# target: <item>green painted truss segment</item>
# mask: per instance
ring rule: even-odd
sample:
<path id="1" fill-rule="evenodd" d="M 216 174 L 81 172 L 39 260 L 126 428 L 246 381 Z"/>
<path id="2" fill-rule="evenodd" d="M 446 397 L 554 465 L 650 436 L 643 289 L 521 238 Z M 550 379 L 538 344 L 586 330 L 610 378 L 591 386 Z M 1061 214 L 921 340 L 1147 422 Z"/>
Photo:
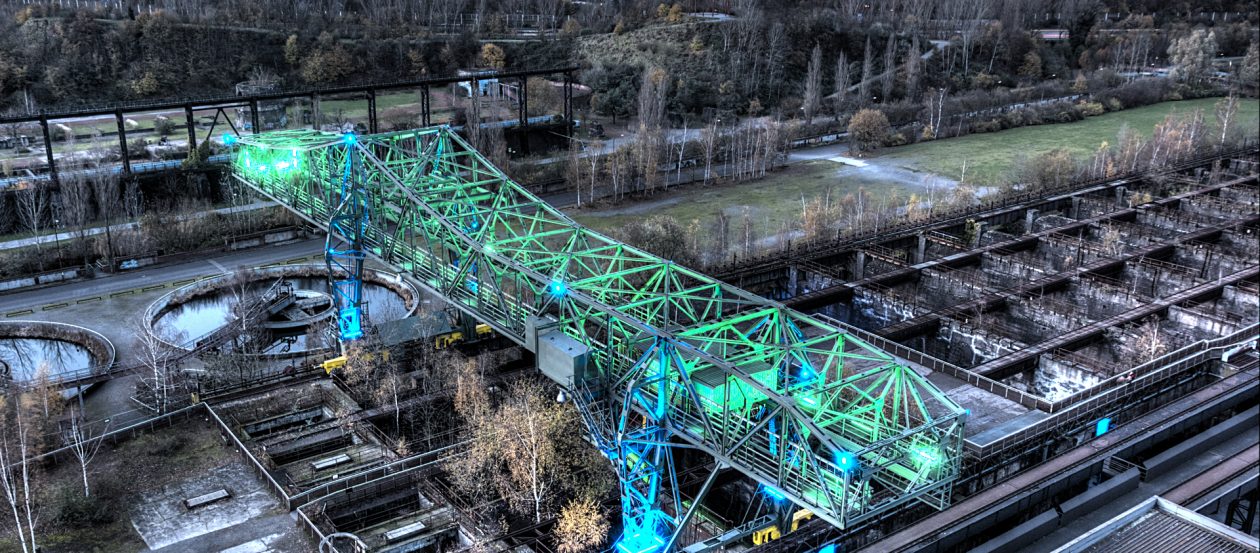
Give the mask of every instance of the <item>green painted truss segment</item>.
<path id="1" fill-rule="evenodd" d="M 823 322 L 580 226 L 508 178 L 446 127 L 358 137 L 349 143 L 337 135 L 312 131 L 280 131 L 241 138 L 233 166 L 235 177 L 325 229 L 339 198 L 341 178 L 351 148 L 360 155 L 362 185 L 368 188 L 370 223 L 362 239 L 367 250 L 504 335 L 525 344 L 528 322 L 539 316 L 554 320 L 556 328 L 589 348 L 588 368 L 581 381 L 566 383 L 587 408 L 583 414 L 597 442 L 608 452 L 634 427 L 662 428 L 670 446 L 699 448 L 841 528 L 915 500 L 943 510 L 960 467 L 965 412 L 920 375 L 886 353 Z M 625 482 L 638 486 L 634 471 L 640 458 L 616 460 Z M 676 523 L 682 518 L 682 505 L 648 505 L 672 511 Z"/>

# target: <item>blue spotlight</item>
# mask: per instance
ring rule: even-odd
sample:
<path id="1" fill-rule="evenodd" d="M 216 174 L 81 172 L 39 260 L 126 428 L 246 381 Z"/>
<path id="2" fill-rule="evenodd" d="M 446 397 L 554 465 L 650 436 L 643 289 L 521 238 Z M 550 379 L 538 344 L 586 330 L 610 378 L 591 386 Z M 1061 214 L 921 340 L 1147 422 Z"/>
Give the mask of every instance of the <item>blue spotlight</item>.
<path id="1" fill-rule="evenodd" d="M 558 280 L 554 280 L 548 285 L 547 289 L 548 293 L 557 298 L 564 297 L 567 293 L 567 287 L 563 281 Z"/>
<path id="2" fill-rule="evenodd" d="M 784 493 L 772 487 L 763 484 L 761 487 L 761 492 L 768 498 L 777 504 L 785 502 L 787 499 Z"/>
<path id="3" fill-rule="evenodd" d="M 343 140 L 345 144 L 350 145 L 354 145 L 357 141 L 357 136 L 353 133 L 345 133 L 343 136 Z"/>
<path id="4" fill-rule="evenodd" d="M 849 452 L 840 450 L 835 453 L 835 463 L 840 470 L 846 473 L 858 468 L 858 461 L 855 455 Z"/>
<path id="5" fill-rule="evenodd" d="M 225 146 L 233 146 L 238 142 L 238 138 L 234 135 L 229 133 L 222 134 L 222 141 Z"/>

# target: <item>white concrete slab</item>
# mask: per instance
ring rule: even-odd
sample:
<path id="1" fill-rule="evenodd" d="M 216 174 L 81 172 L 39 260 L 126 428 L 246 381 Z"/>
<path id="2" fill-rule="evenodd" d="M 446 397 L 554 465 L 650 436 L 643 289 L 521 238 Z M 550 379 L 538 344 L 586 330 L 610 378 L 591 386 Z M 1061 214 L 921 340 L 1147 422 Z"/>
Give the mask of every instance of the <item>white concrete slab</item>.
<path id="1" fill-rule="evenodd" d="M 233 547 L 224 550 L 220 553 L 272 553 L 271 544 L 279 539 L 284 535 L 276 533 Z"/>
<path id="2" fill-rule="evenodd" d="M 860 168 L 868 166 L 869 162 L 854 158 L 842 156 L 828 157 L 827 160 Z"/>
<path id="3" fill-rule="evenodd" d="M 132 525 L 150 549 L 157 549 L 240 524 L 252 518 L 277 508 L 280 504 L 265 488 L 263 484 L 243 462 L 237 461 L 214 469 L 205 474 L 183 480 L 144 495 L 132 516 Z M 232 494 L 231 498 L 191 510 L 185 508 L 184 499 L 226 487 Z"/>

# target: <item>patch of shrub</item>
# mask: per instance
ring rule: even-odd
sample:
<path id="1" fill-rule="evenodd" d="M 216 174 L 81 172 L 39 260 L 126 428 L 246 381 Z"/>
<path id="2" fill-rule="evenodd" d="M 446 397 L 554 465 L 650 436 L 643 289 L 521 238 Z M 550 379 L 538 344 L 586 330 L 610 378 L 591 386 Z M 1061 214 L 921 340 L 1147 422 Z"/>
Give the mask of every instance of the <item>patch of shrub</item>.
<path id="1" fill-rule="evenodd" d="M 154 119 L 154 132 L 160 136 L 168 136 L 174 132 L 175 128 L 174 122 L 168 118 L 161 117 Z"/>
<path id="2" fill-rule="evenodd" d="M 67 484 L 58 488 L 52 498 L 50 506 L 53 512 L 53 522 L 61 526 L 66 527 L 98 526 L 113 522 L 118 515 L 113 501 L 109 500 L 104 490 L 99 490 L 91 496 L 84 497 L 82 487 Z"/>
<path id="3" fill-rule="evenodd" d="M 1001 119 L 992 119 L 978 122 L 971 125 L 971 131 L 974 133 L 981 133 L 994 132 L 1003 130 Z"/>
<path id="4" fill-rule="evenodd" d="M 1101 115 L 1106 111 L 1102 103 L 1096 102 L 1087 102 L 1080 105 L 1079 108 L 1082 115 L 1086 117 Z"/>
<path id="5" fill-rule="evenodd" d="M 179 451 L 186 445 L 186 440 L 184 436 L 180 434 L 163 433 L 165 434 L 152 434 L 142 438 L 143 442 L 142 448 L 148 455 L 158 457 L 170 455 Z"/>
<path id="6" fill-rule="evenodd" d="M 1143 78 L 1113 88 L 1111 95 L 1126 108 L 1131 108 L 1154 104 L 1163 100 L 1170 89 L 1168 79 Z"/>
<path id="7" fill-rule="evenodd" d="M 1022 110 L 1009 111 L 1003 115 L 1003 124 L 1004 128 L 1015 128 L 1023 126 L 1027 124 L 1024 119 Z"/>

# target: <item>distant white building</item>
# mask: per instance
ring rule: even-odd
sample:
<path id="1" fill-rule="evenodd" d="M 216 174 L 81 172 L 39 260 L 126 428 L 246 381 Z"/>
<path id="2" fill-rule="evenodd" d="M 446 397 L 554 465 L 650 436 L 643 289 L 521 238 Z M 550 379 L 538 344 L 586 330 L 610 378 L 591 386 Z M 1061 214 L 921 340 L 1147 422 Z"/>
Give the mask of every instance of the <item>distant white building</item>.
<path id="1" fill-rule="evenodd" d="M 457 75 L 461 77 L 485 77 L 476 79 L 476 91 L 478 96 L 503 96 L 503 87 L 497 78 L 497 71 L 490 69 L 478 69 L 466 70 L 462 69 L 457 71 Z M 474 89 L 471 81 L 461 81 L 457 83 L 457 87 L 463 90 L 466 97 L 472 97 L 474 93 Z"/>

